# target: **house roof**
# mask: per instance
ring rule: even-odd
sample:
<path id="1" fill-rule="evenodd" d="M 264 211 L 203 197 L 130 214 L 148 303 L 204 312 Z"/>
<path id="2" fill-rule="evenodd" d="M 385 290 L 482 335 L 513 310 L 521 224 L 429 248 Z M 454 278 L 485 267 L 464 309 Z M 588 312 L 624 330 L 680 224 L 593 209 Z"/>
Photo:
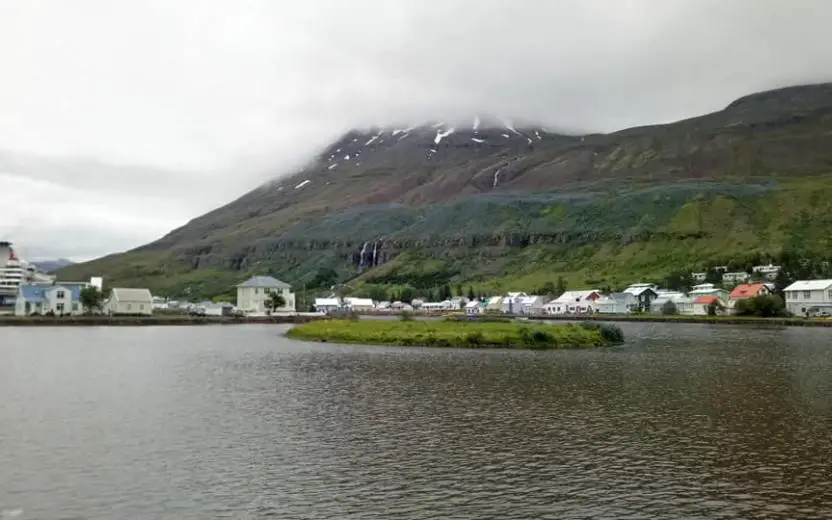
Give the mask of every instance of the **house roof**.
<path id="1" fill-rule="evenodd" d="M 593 294 L 599 295 L 601 293 L 597 290 L 581 290 L 577 291 L 566 291 L 559 297 L 554 301 L 559 303 L 570 302 L 575 302 L 584 301 Z"/>
<path id="2" fill-rule="evenodd" d="M 823 280 L 817 280 L 799 281 L 795 282 L 784 289 L 786 291 L 803 291 L 824 290 L 832 287 L 832 279 L 827 279 Z"/>
<path id="3" fill-rule="evenodd" d="M 85 285 L 83 284 L 50 284 L 28 284 L 20 286 L 19 296 L 27 302 L 42 302 L 46 300 L 47 293 L 52 290 L 63 290 L 69 292 L 73 300 L 80 300 L 80 294 Z"/>
<path id="4" fill-rule="evenodd" d="M 714 295 L 702 295 L 698 297 L 692 302 L 695 304 L 700 304 L 709 305 L 716 301 L 720 301 L 719 297 Z"/>
<path id="5" fill-rule="evenodd" d="M 315 306 L 338 306 L 341 304 L 337 298 L 315 298 Z"/>
<path id="6" fill-rule="evenodd" d="M 238 287 L 264 287 L 268 288 L 291 289 L 290 285 L 270 276 L 255 276 L 238 285 Z"/>
<path id="7" fill-rule="evenodd" d="M 649 290 L 655 293 L 656 292 L 653 285 L 649 284 L 634 284 L 625 289 L 624 292 L 638 296 Z"/>
<path id="8" fill-rule="evenodd" d="M 731 292 L 729 296 L 734 299 L 743 298 L 748 298 L 756 296 L 760 293 L 760 291 L 766 288 L 766 285 L 761 283 L 754 283 L 750 284 L 741 284 L 735 287 Z"/>
<path id="9" fill-rule="evenodd" d="M 133 288 L 111 288 L 111 299 L 114 299 L 119 302 L 129 302 L 148 303 L 152 303 L 152 296 L 149 289 Z"/>
<path id="10" fill-rule="evenodd" d="M 348 305 L 355 306 L 374 306 L 373 300 L 369 298 L 346 297 L 344 300 Z"/>
<path id="11" fill-rule="evenodd" d="M 21 285 L 19 289 L 19 298 L 20 298 L 28 302 L 41 302 L 45 301 L 45 290 L 52 288 L 52 284 L 30 284 L 28 285 Z"/>

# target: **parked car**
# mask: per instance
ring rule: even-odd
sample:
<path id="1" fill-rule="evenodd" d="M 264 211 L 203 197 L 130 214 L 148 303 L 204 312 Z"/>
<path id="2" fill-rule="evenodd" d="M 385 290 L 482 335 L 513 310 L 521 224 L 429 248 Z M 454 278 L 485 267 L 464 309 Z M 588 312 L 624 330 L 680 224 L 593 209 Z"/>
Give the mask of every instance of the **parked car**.
<path id="1" fill-rule="evenodd" d="M 191 316 L 206 316 L 206 312 L 204 308 L 200 307 L 194 307 L 189 310 L 188 314 Z"/>

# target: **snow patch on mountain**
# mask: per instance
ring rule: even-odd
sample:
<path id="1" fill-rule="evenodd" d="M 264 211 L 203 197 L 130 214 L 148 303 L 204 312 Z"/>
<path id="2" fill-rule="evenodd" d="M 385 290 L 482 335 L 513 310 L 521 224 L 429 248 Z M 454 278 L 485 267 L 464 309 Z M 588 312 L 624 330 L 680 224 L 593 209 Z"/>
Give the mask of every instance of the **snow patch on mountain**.
<path id="1" fill-rule="evenodd" d="M 452 134 L 455 130 L 454 128 L 451 128 L 443 132 L 442 130 L 438 130 L 435 138 L 434 139 L 434 143 L 438 145 L 444 138 Z"/>

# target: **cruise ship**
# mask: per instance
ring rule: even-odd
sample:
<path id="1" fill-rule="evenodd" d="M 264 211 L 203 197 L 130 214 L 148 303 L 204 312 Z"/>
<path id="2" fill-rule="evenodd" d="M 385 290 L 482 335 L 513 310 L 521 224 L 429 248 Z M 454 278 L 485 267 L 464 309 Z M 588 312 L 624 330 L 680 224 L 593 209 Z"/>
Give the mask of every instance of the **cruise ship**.
<path id="1" fill-rule="evenodd" d="M 35 266 L 21 259 L 9 241 L 0 241 L 0 313 L 4 308 L 13 307 L 20 286 L 29 283 L 48 283 L 54 281 L 55 277 L 39 271 Z"/>

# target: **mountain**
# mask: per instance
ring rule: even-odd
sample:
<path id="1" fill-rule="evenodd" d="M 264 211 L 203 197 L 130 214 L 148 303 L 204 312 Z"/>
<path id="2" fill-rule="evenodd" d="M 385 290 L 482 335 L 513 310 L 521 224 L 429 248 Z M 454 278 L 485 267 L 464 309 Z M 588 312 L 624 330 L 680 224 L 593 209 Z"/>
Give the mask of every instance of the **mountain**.
<path id="1" fill-rule="evenodd" d="M 62 268 L 70 266 L 74 264 L 71 260 L 60 258 L 55 260 L 44 260 L 32 262 L 37 268 L 43 271 L 48 272 L 52 272 Z"/>
<path id="2" fill-rule="evenodd" d="M 562 276 L 572 285 L 615 285 L 685 269 L 700 269 L 716 260 L 741 262 L 796 249 L 810 256 L 830 252 L 832 220 L 832 83 L 779 89 L 743 97 L 721 111 L 673 123 L 635 128 L 607 134 L 567 135 L 535 126 L 482 117 L 461 123 L 441 122 L 350 131 L 294 174 L 274 180 L 136 250 L 69 267 L 60 274 L 76 278 L 98 273 L 122 285 L 150 286 L 156 291 L 197 296 L 222 293 L 251 273 L 269 273 L 310 289 L 347 281 L 354 286 L 375 284 L 424 290 L 443 284 L 471 284 L 486 289 L 533 289 Z"/>

